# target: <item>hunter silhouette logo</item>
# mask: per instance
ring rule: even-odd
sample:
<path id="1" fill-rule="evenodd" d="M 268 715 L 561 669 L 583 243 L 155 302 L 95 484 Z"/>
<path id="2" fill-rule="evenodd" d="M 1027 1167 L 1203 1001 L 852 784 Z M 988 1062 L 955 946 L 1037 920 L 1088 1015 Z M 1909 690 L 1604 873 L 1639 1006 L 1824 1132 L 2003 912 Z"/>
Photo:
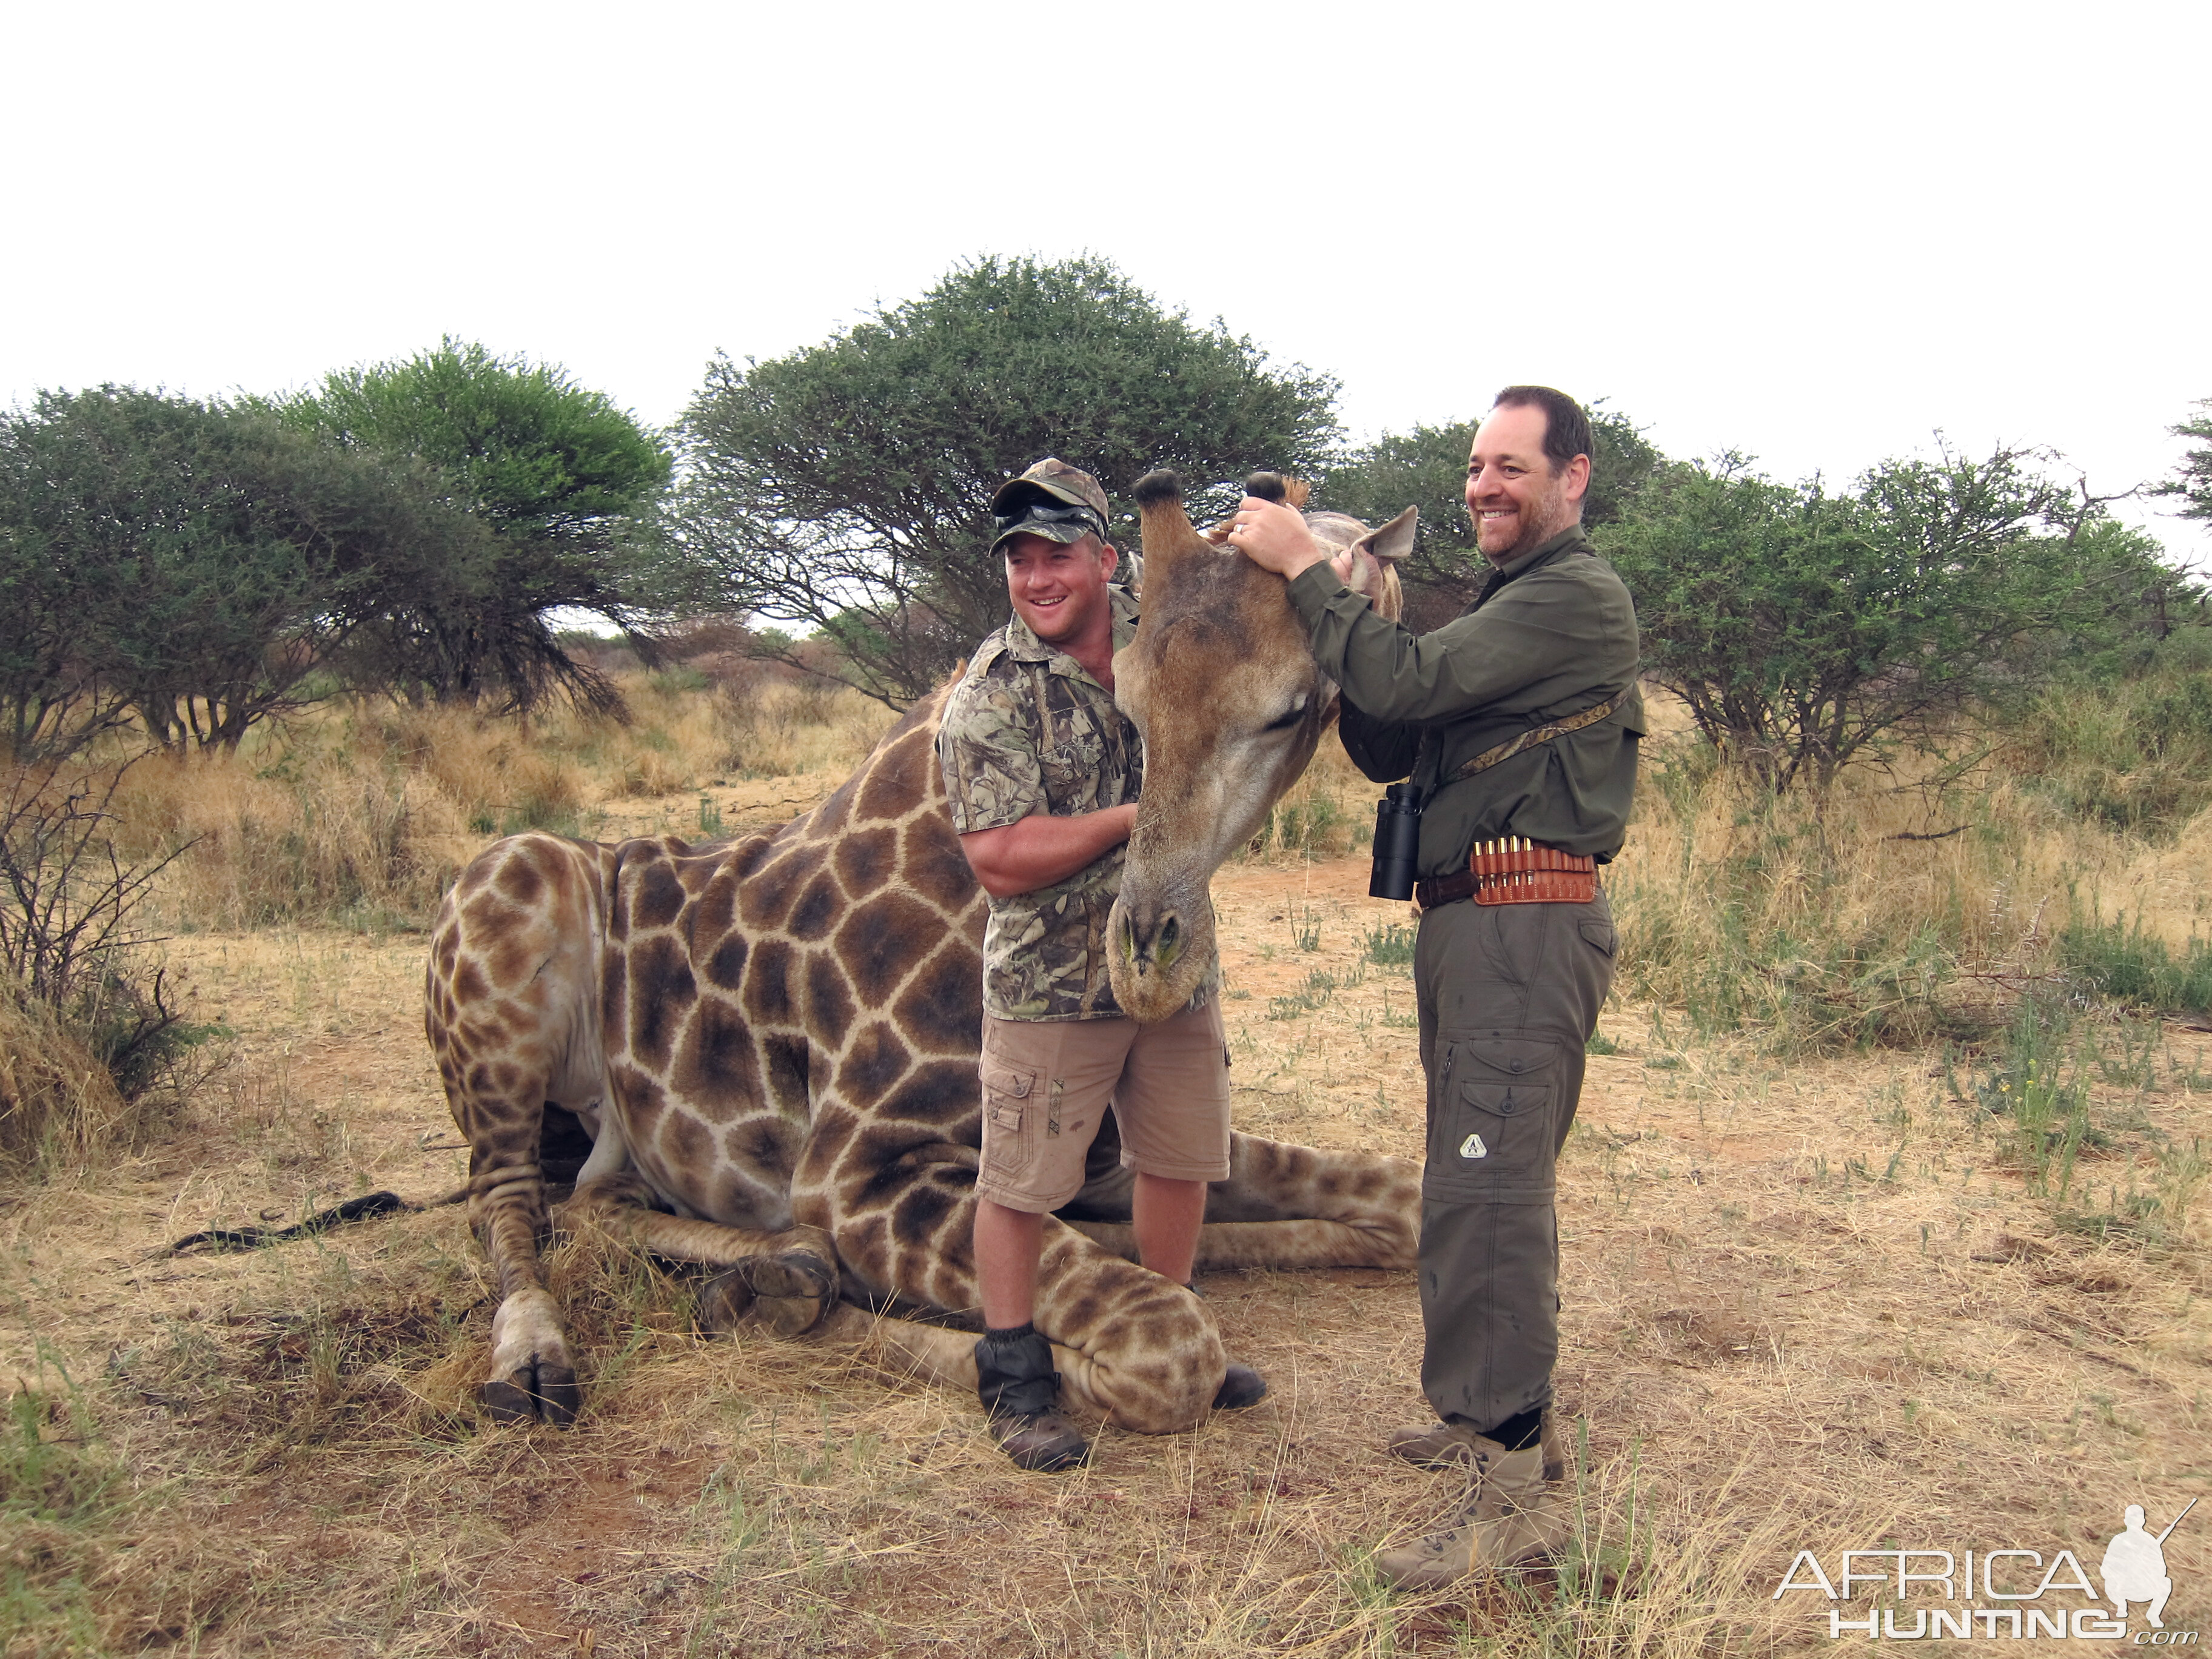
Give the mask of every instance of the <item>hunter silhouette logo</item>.
<path id="1" fill-rule="evenodd" d="M 1459 1155 L 1464 1158 L 1477 1159 L 1488 1157 L 1488 1149 L 1479 1133 L 1469 1134 L 1462 1143 L 1459 1150 Z"/>
<path id="2" fill-rule="evenodd" d="M 2154 1629 L 2164 1629 L 2162 1613 L 2172 1587 L 2163 1560 L 2163 1543 L 2197 1500 L 2194 1498 L 2155 1538 L 2144 1530 L 2145 1511 L 2141 1505 L 2129 1505 L 2123 1514 L 2126 1529 L 2110 1540 L 2100 1571 L 2107 1598 L 2115 1605 L 2119 1617 L 2125 1620 L 2130 1601 L 2147 1601 L 2146 1620 Z"/>
<path id="3" fill-rule="evenodd" d="M 2173 1586 L 2162 1554 L 2164 1543 L 2197 1501 L 2194 1498 L 2157 1534 L 2148 1532 L 2144 1507 L 2130 1504 L 2124 1512 L 2124 1529 L 2111 1539 L 2100 1565 L 2102 1595 L 2073 1551 L 2061 1548 L 2050 1557 L 2030 1549 L 1964 1550 L 1889 1548 L 1844 1551 L 1832 1579 L 1812 1550 L 1799 1550 L 1772 1595 L 1776 1601 L 1792 1591 L 1812 1591 L 1833 1602 L 1849 1602 L 1869 1592 L 1894 1604 L 1867 1607 L 1862 1618 L 1847 1617 L 1843 1607 L 1827 1609 L 1828 1635 L 1832 1640 L 1850 1631 L 1872 1638 L 1921 1639 L 1926 1638 L 2127 1639 L 2135 1646 L 2194 1646 L 2199 1637 L 2195 1630 L 2167 1632 L 2162 1616 Z M 2146 1626 L 2130 1637 L 2129 1608 L 2142 1603 Z"/>

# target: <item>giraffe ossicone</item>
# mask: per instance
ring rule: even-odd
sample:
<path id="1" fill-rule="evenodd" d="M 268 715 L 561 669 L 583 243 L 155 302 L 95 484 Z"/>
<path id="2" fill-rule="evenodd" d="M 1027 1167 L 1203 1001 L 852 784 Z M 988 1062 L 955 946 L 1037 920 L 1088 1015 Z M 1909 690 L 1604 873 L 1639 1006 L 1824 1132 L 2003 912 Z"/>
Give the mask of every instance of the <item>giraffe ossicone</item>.
<path id="1" fill-rule="evenodd" d="M 467 866 L 440 909 L 426 974 L 426 1029 L 455 1120 L 471 1145 L 470 1215 L 496 1275 L 500 1300 L 481 1396 L 495 1419 L 568 1423 L 582 1405 L 577 1365 L 538 1264 L 550 1185 L 574 1181 L 561 1223 L 594 1226 L 656 1256 L 720 1269 L 700 1291 L 699 1318 L 712 1329 L 751 1316 L 777 1334 L 870 1345 L 889 1365 L 973 1389 L 972 1336 L 950 1328 L 979 1307 L 969 1242 L 980 1125 L 981 942 L 987 906 L 951 826 L 933 741 L 948 687 L 911 709 L 822 806 L 775 831 L 695 847 L 671 836 L 590 844 L 534 832 L 501 840 Z M 1146 738 L 1146 783 L 1108 939 L 1116 999 L 1138 1018 L 1160 1018 L 1182 1005 L 1214 947 L 1207 881 L 1302 772 L 1335 711 L 1335 690 L 1314 668 L 1281 581 L 1194 531 L 1171 477 L 1142 480 L 1146 611 L 1134 642 L 1115 659 L 1116 693 Z M 1128 1430 L 1170 1433 L 1200 1420 L 1227 1364 L 1211 1314 L 1191 1291 L 1134 1264 L 1130 1182 L 1109 1126 L 1092 1150 L 1084 1190 L 1048 1223 L 1035 1313 L 1073 1397 Z M 1310 1149 L 1238 1134 L 1200 1232 L 1199 1268 L 1414 1266 L 1419 1170 L 1406 1159 Z M 1397 614 L 1395 562 L 1413 544 L 1412 510 L 1377 531 L 1328 513 L 1308 521 L 1381 609 Z"/>

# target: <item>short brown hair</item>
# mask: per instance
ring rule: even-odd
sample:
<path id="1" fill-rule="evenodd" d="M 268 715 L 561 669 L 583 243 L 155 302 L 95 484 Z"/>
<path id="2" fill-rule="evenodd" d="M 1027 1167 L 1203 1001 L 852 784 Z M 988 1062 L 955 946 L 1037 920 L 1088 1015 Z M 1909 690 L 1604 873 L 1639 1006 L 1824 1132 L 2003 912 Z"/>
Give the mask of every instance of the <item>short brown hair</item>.
<path id="1" fill-rule="evenodd" d="M 1532 385 L 1514 385 L 1500 390 L 1493 400 L 1492 408 L 1536 407 L 1543 410 L 1547 422 L 1543 452 L 1554 475 L 1577 455 L 1589 457 L 1595 465 L 1594 436 L 1586 413 L 1571 397 L 1552 387 Z"/>

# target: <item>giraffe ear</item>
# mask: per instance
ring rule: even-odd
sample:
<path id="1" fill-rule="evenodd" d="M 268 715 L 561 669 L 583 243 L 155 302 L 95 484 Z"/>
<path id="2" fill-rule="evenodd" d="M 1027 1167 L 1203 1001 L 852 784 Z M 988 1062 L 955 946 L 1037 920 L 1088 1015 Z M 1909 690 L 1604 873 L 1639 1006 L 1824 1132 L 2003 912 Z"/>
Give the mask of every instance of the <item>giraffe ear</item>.
<path id="1" fill-rule="evenodd" d="M 1212 556 L 1215 550 L 1192 525 L 1183 505 L 1182 482 L 1176 473 L 1164 469 L 1152 471 L 1139 479 L 1132 490 L 1140 509 L 1141 545 L 1146 581 L 1155 593 L 1176 564 L 1194 554 Z"/>
<path id="2" fill-rule="evenodd" d="M 1418 508 L 1410 505 L 1390 521 L 1367 532 L 1352 544 L 1377 560 L 1392 564 L 1406 557 L 1413 550 L 1418 525 Z"/>
<path id="3" fill-rule="evenodd" d="M 1403 595 L 1395 565 L 1413 551 L 1418 520 L 1417 509 L 1410 506 L 1389 523 L 1364 533 L 1337 556 L 1334 566 L 1352 591 L 1366 598 L 1379 615 L 1395 622 L 1402 617 Z"/>

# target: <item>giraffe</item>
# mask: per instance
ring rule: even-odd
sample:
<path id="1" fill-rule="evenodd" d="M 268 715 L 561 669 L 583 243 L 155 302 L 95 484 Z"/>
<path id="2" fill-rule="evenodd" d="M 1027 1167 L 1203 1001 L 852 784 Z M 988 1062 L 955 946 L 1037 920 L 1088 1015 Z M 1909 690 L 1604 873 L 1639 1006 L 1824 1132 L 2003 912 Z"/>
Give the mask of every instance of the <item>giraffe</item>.
<path id="1" fill-rule="evenodd" d="M 454 1117 L 471 1146 L 469 1210 L 498 1282 L 483 1401 L 495 1420 L 570 1423 L 583 1403 L 576 1365 L 538 1259 L 551 1183 L 574 1177 L 560 1224 L 594 1228 L 659 1257 L 714 1268 L 697 1296 L 701 1326 L 723 1331 L 750 1314 L 778 1334 L 872 1345 L 884 1363 L 972 1391 L 977 1298 L 969 1240 L 980 1133 L 981 945 L 987 905 L 951 827 L 934 738 L 949 685 L 911 709 L 821 806 L 775 831 L 694 847 L 672 836 L 588 844 L 534 831 L 499 841 L 467 866 L 440 908 L 426 971 L 426 1030 Z M 1147 784 L 1131 847 L 1130 950 L 1109 949 L 1116 994 L 1141 1018 L 1180 1007 L 1212 945 L 1206 880 L 1304 768 L 1334 709 L 1334 691 L 1312 668 L 1279 580 L 1195 538 L 1172 480 L 1152 476 L 1144 505 L 1147 617 L 1115 672 L 1148 744 Z M 1048 1224 L 1035 1313 L 1073 1400 L 1137 1432 L 1177 1432 L 1208 1410 L 1227 1365 L 1215 1323 L 1195 1293 L 1135 1264 L 1127 1175 L 1109 1127 L 1091 1151 L 1084 1191 Z M 1318 1150 L 1234 1134 L 1230 1177 L 1210 1191 L 1198 1267 L 1414 1265 L 1419 1170 L 1407 1160 Z M 1393 561 L 1412 545 L 1411 511 L 1376 532 L 1338 514 L 1309 519 L 1378 604 L 1397 611 Z M 1185 775 L 1189 765 L 1227 769 L 1226 779 Z"/>

